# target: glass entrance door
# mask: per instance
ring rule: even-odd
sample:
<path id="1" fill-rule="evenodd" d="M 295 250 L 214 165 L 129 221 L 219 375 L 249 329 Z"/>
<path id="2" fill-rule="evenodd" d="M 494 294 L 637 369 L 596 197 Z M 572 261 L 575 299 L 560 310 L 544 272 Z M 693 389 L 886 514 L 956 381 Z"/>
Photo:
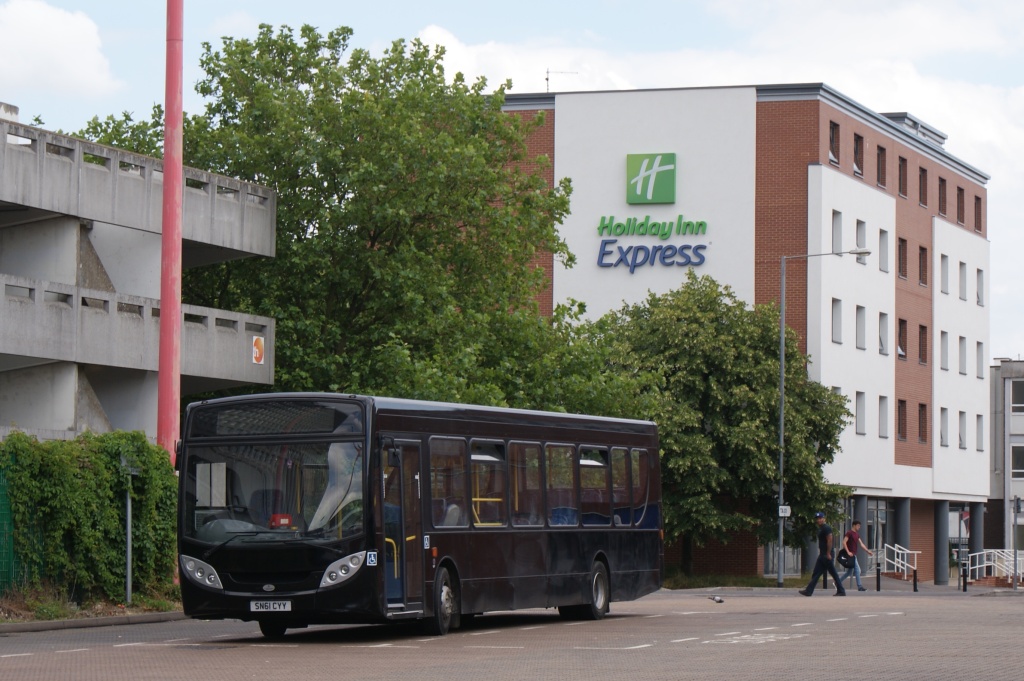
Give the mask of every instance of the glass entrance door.
<path id="1" fill-rule="evenodd" d="M 423 586 L 423 559 L 420 503 L 421 493 L 419 463 L 420 452 L 419 443 L 399 440 L 383 451 L 384 545 L 384 562 L 386 595 L 389 608 L 402 607 L 422 602 Z"/>

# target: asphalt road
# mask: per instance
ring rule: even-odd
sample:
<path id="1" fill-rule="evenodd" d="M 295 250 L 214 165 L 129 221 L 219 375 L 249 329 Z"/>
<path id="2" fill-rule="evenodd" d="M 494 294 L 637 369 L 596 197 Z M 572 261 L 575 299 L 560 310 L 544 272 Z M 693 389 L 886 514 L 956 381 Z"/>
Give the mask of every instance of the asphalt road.
<path id="1" fill-rule="evenodd" d="M 480 616 L 468 627 L 443 637 L 428 637 L 416 626 L 337 626 L 294 630 L 278 641 L 265 641 L 254 623 L 182 621 L 32 632 L 0 632 L 0 679 L 7 681 L 55 679 L 210 679 L 350 680 L 407 678 L 454 681 L 559 679 L 799 679 L 1007 679 L 1024 677 L 1024 651 L 1019 643 L 1024 617 L 1024 592 L 998 591 L 959 592 L 954 588 L 932 587 L 918 591 L 851 592 L 845 599 L 820 590 L 811 598 L 800 597 L 794 590 L 717 590 L 724 602 L 715 603 L 706 592 L 664 590 L 635 602 L 613 603 L 610 615 L 599 622 L 565 622 L 554 611 L 536 610 Z"/>

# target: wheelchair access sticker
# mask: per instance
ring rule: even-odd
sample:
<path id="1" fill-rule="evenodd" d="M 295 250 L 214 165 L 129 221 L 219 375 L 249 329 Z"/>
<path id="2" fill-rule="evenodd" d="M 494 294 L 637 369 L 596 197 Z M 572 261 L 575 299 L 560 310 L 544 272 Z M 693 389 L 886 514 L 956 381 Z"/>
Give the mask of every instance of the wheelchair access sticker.
<path id="1" fill-rule="evenodd" d="M 377 566 L 377 551 L 370 551 L 367 553 L 367 557 L 366 564 L 369 566 Z"/>

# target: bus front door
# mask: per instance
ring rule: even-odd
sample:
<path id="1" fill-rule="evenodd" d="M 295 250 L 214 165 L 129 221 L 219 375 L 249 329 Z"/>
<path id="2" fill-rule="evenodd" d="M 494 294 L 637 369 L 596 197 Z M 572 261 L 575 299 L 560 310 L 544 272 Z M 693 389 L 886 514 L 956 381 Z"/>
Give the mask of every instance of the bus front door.
<path id="1" fill-rule="evenodd" d="M 423 562 L 421 508 L 421 487 L 419 465 L 420 451 L 418 442 L 395 440 L 393 446 L 384 449 L 383 492 L 385 516 L 384 521 L 384 560 L 386 595 L 389 609 L 421 608 L 423 599 Z"/>

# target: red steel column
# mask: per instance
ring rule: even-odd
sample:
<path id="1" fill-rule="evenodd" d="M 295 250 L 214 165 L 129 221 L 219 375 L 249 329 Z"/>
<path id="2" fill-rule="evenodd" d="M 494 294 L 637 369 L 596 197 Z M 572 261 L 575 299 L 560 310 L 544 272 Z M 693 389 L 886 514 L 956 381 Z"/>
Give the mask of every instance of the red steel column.
<path id="1" fill-rule="evenodd" d="M 173 465 L 175 458 L 175 445 L 180 433 L 180 336 L 182 315 L 181 306 L 181 266 L 183 174 L 182 144 L 183 134 L 182 88 L 183 20 L 183 0 L 167 0 L 167 26 L 165 100 L 165 123 L 163 177 L 161 284 L 158 392 L 157 441 L 169 454 Z"/>

